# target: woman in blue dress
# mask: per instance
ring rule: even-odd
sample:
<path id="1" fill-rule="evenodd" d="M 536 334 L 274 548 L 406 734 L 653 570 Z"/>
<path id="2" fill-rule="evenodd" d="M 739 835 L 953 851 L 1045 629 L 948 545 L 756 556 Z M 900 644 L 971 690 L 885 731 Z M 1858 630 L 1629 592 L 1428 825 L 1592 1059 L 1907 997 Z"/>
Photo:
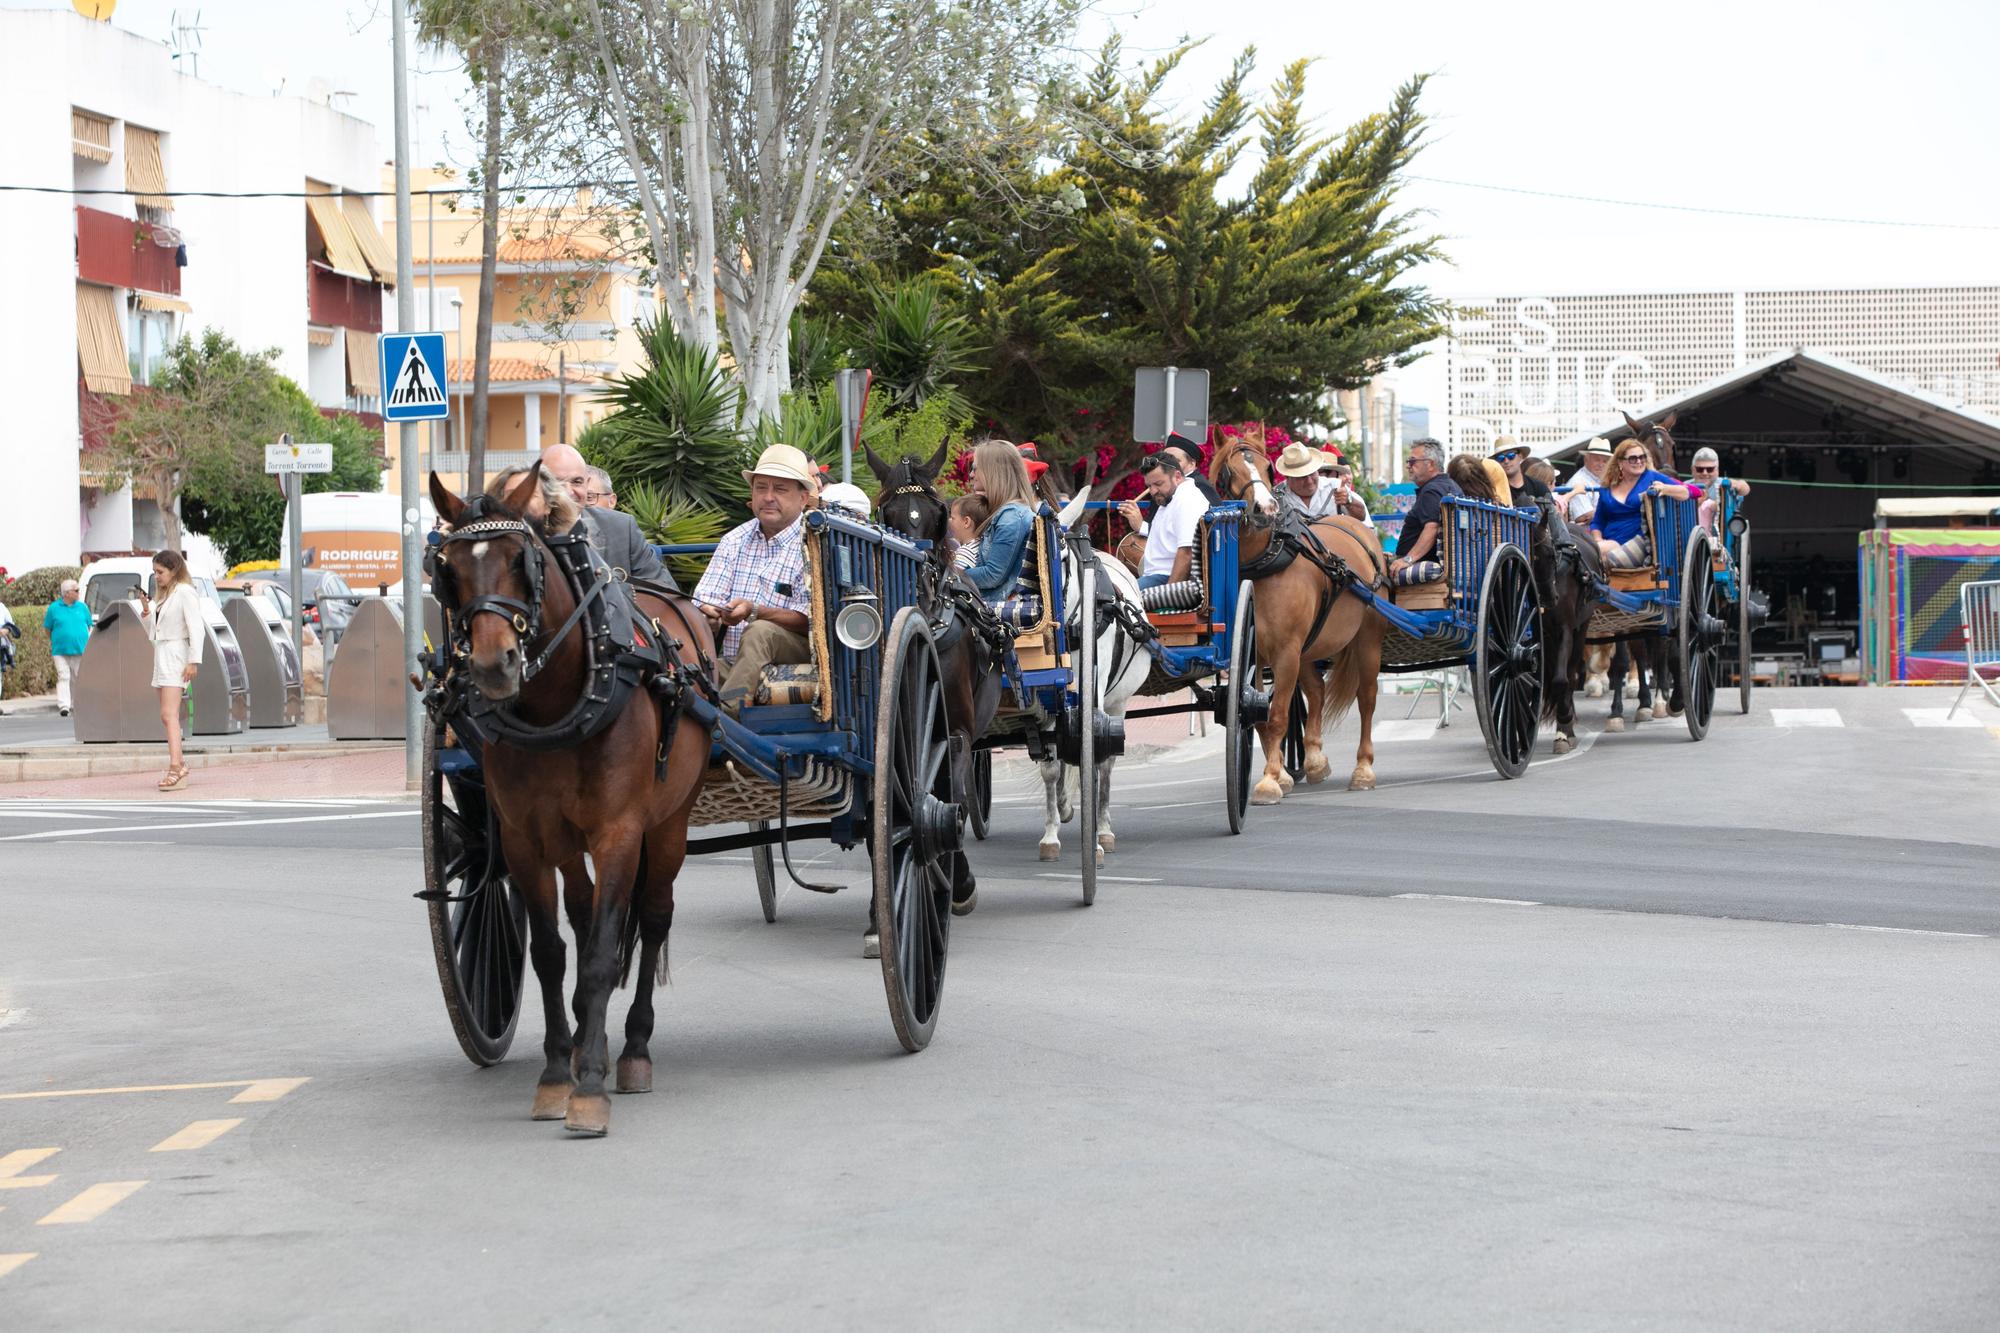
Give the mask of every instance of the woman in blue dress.
<path id="1" fill-rule="evenodd" d="M 1017 446 L 1005 441 L 985 441 L 974 448 L 968 490 L 986 497 L 993 513 L 979 532 L 979 555 L 976 562 L 963 572 L 988 603 L 998 603 L 1015 594 L 1032 533 L 1036 496 Z"/>
<path id="2" fill-rule="evenodd" d="M 1699 492 L 1652 468 L 1647 448 L 1635 438 L 1620 443 L 1606 474 L 1590 526 L 1606 565 L 1613 568 L 1634 568 L 1650 563 L 1653 557 L 1644 525 L 1644 496 L 1654 492 L 1682 501 Z"/>

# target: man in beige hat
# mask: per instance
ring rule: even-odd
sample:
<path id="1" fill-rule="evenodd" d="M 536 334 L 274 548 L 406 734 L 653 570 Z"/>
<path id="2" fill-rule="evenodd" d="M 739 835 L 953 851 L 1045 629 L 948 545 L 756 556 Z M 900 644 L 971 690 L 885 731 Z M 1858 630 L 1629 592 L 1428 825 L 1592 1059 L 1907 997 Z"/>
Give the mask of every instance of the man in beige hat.
<path id="1" fill-rule="evenodd" d="M 1299 514 L 1309 522 L 1343 512 L 1340 489 L 1333 479 L 1321 477 L 1322 468 L 1330 467 L 1323 452 L 1297 441 L 1285 446 L 1274 468 L 1282 480 L 1280 495 L 1285 507 Z"/>
<path id="2" fill-rule="evenodd" d="M 1594 437 L 1589 442 L 1583 454 L 1582 465 L 1566 482 L 1569 493 L 1566 499 L 1566 515 L 1572 523 L 1587 523 L 1594 513 L 1596 502 L 1596 491 L 1604 485 L 1603 478 L 1613 453 L 1612 447 L 1604 437 Z"/>
<path id="3" fill-rule="evenodd" d="M 725 630 L 720 651 L 731 667 L 723 683 L 723 703 L 735 708 L 754 692 L 764 667 L 775 664 L 811 662 L 808 620 L 811 604 L 804 553 L 802 517 L 812 491 L 812 465 L 801 449 L 780 443 L 764 450 L 754 467 L 742 473 L 751 488 L 750 507 L 754 517 L 723 536 L 692 598 L 714 626 Z"/>
<path id="4" fill-rule="evenodd" d="M 1490 459 L 1500 465 L 1511 496 L 1511 504 L 1518 508 L 1532 508 L 1537 499 L 1552 499 L 1552 493 L 1546 484 L 1525 474 L 1525 468 L 1530 456 L 1529 449 L 1512 436 L 1501 436 L 1493 442 Z"/>

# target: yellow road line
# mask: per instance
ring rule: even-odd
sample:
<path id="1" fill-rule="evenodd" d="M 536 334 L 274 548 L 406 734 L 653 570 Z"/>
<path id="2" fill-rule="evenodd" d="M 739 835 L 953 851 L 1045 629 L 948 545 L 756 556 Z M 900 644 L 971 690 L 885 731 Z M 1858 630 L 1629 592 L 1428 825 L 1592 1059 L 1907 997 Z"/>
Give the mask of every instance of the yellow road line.
<path id="1" fill-rule="evenodd" d="M 241 1118 L 227 1119 L 197 1120 L 153 1147 L 148 1151 L 155 1152 L 192 1150 L 204 1147 L 243 1122 Z"/>
<path id="2" fill-rule="evenodd" d="M 38 1256 L 36 1252 L 0 1254 L 0 1277 L 4 1277 Z"/>
<path id="3" fill-rule="evenodd" d="M 46 1186 L 57 1178 L 53 1175 L 33 1176 L 22 1176 L 21 1172 L 56 1154 L 61 1149 L 53 1148 L 38 1148 L 12 1151 L 0 1157 L 0 1190 Z"/>
<path id="4" fill-rule="evenodd" d="M 0 1101 L 81 1096 L 238 1088 L 245 1090 L 231 1101 L 268 1101 L 277 1099 L 310 1079 L 289 1079 L 242 1080 L 84 1089 L 0 1093 Z"/>
<path id="5" fill-rule="evenodd" d="M 148 1182 L 139 1181 L 105 1182 L 90 1186 L 64 1204 L 38 1220 L 37 1225 L 81 1224 L 94 1220 L 142 1188 Z"/>

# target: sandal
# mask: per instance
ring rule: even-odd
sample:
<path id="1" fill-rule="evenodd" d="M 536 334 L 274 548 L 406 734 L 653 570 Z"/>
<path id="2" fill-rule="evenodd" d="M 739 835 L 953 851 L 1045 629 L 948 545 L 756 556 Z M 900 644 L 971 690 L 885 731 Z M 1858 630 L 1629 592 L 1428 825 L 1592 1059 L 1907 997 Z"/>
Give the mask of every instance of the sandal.
<path id="1" fill-rule="evenodd" d="M 178 767 L 170 767 L 158 785 L 158 791 L 169 791 L 176 790 L 184 784 L 189 775 L 190 771 L 185 765 Z"/>

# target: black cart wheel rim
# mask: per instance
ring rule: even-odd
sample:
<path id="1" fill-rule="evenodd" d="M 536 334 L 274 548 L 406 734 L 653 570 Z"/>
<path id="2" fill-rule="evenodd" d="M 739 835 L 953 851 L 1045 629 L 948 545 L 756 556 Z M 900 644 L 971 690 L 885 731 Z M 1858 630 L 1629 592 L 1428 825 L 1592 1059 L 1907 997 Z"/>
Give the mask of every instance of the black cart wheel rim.
<path id="1" fill-rule="evenodd" d="M 1241 704 L 1245 693 L 1258 684 L 1254 595 L 1247 581 L 1239 592 L 1236 621 L 1233 630 L 1225 723 L 1226 738 L 1227 812 L 1231 834 L 1241 833 L 1247 818 L 1251 785 L 1251 757 L 1254 748 L 1242 718 Z"/>
<path id="2" fill-rule="evenodd" d="M 1504 546 L 1495 553 L 1484 580 L 1475 658 L 1477 700 L 1489 753 L 1497 771 L 1508 778 L 1519 776 L 1529 764 L 1539 730 L 1542 680 L 1542 646 L 1537 632 L 1539 610 L 1529 563 L 1516 547 Z"/>
<path id="3" fill-rule="evenodd" d="M 525 902 L 507 875 L 499 843 L 499 830 L 481 778 L 476 772 L 444 774 L 437 767 L 438 745 L 433 737 L 425 791 L 427 887 L 457 900 L 430 903 L 433 942 L 448 1012 L 463 1051 L 478 1065 L 499 1063 L 511 1044 L 524 998 L 527 930 Z"/>
<path id="4" fill-rule="evenodd" d="M 980 750 L 974 753 L 972 760 L 972 790 L 968 813 L 968 822 L 975 838 L 983 841 L 989 833 L 993 798 L 992 756 L 990 751 Z"/>
<path id="5" fill-rule="evenodd" d="M 1302 688 L 1295 687 L 1289 709 L 1282 753 L 1283 761 L 1288 772 L 1295 782 L 1303 779 L 1305 760 L 1305 695 Z"/>
<path id="6" fill-rule="evenodd" d="M 1081 862 L 1080 876 L 1083 905 L 1093 906 L 1097 884 L 1097 832 L 1098 812 L 1095 741 L 1099 695 L 1096 669 L 1095 606 L 1095 568 L 1085 568 L 1080 575 L 1079 641 L 1074 652 L 1077 664 L 1075 685 L 1082 727 L 1079 739 L 1079 789 L 1077 806 Z"/>
<path id="7" fill-rule="evenodd" d="M 934 647 L 921 621 L 908 608 L 898 616 L 892 659 L 885 663 L 883 701 L 877 736 L 874 825 L 876 916 L 886 985 L 897 1034 L 907 1050 L 918 1051 L 929 1041 L 941 1001 L 951 915 L 951 858 L 960 853 L 941 844 L 940 827 L 958 822 L 958 813 L 950 803 L 949 733 Z"/>
<path id="8" fill-rule="evenodd" d="M 1684 708 L 1691 737 L 1702 740 L 1710 720 L 1719 677 L 1720 647 L 1719 593 L 1713 565 L 1713 548 L 1704 534 L 1698 534 L 1690 545 L 1683 583 L 1680 634 L 1685 693 Z"/>
<path id="9" fill-rule="evenodd" d="M 1739 650 L 1739 710 L 1746 715 L 1750 712 L 1753 681 L 1752 627 L 1750 623 L 1750 535 L 1747 530 L 1738 536 L 1734 573 L 1737 607 Z"/>

